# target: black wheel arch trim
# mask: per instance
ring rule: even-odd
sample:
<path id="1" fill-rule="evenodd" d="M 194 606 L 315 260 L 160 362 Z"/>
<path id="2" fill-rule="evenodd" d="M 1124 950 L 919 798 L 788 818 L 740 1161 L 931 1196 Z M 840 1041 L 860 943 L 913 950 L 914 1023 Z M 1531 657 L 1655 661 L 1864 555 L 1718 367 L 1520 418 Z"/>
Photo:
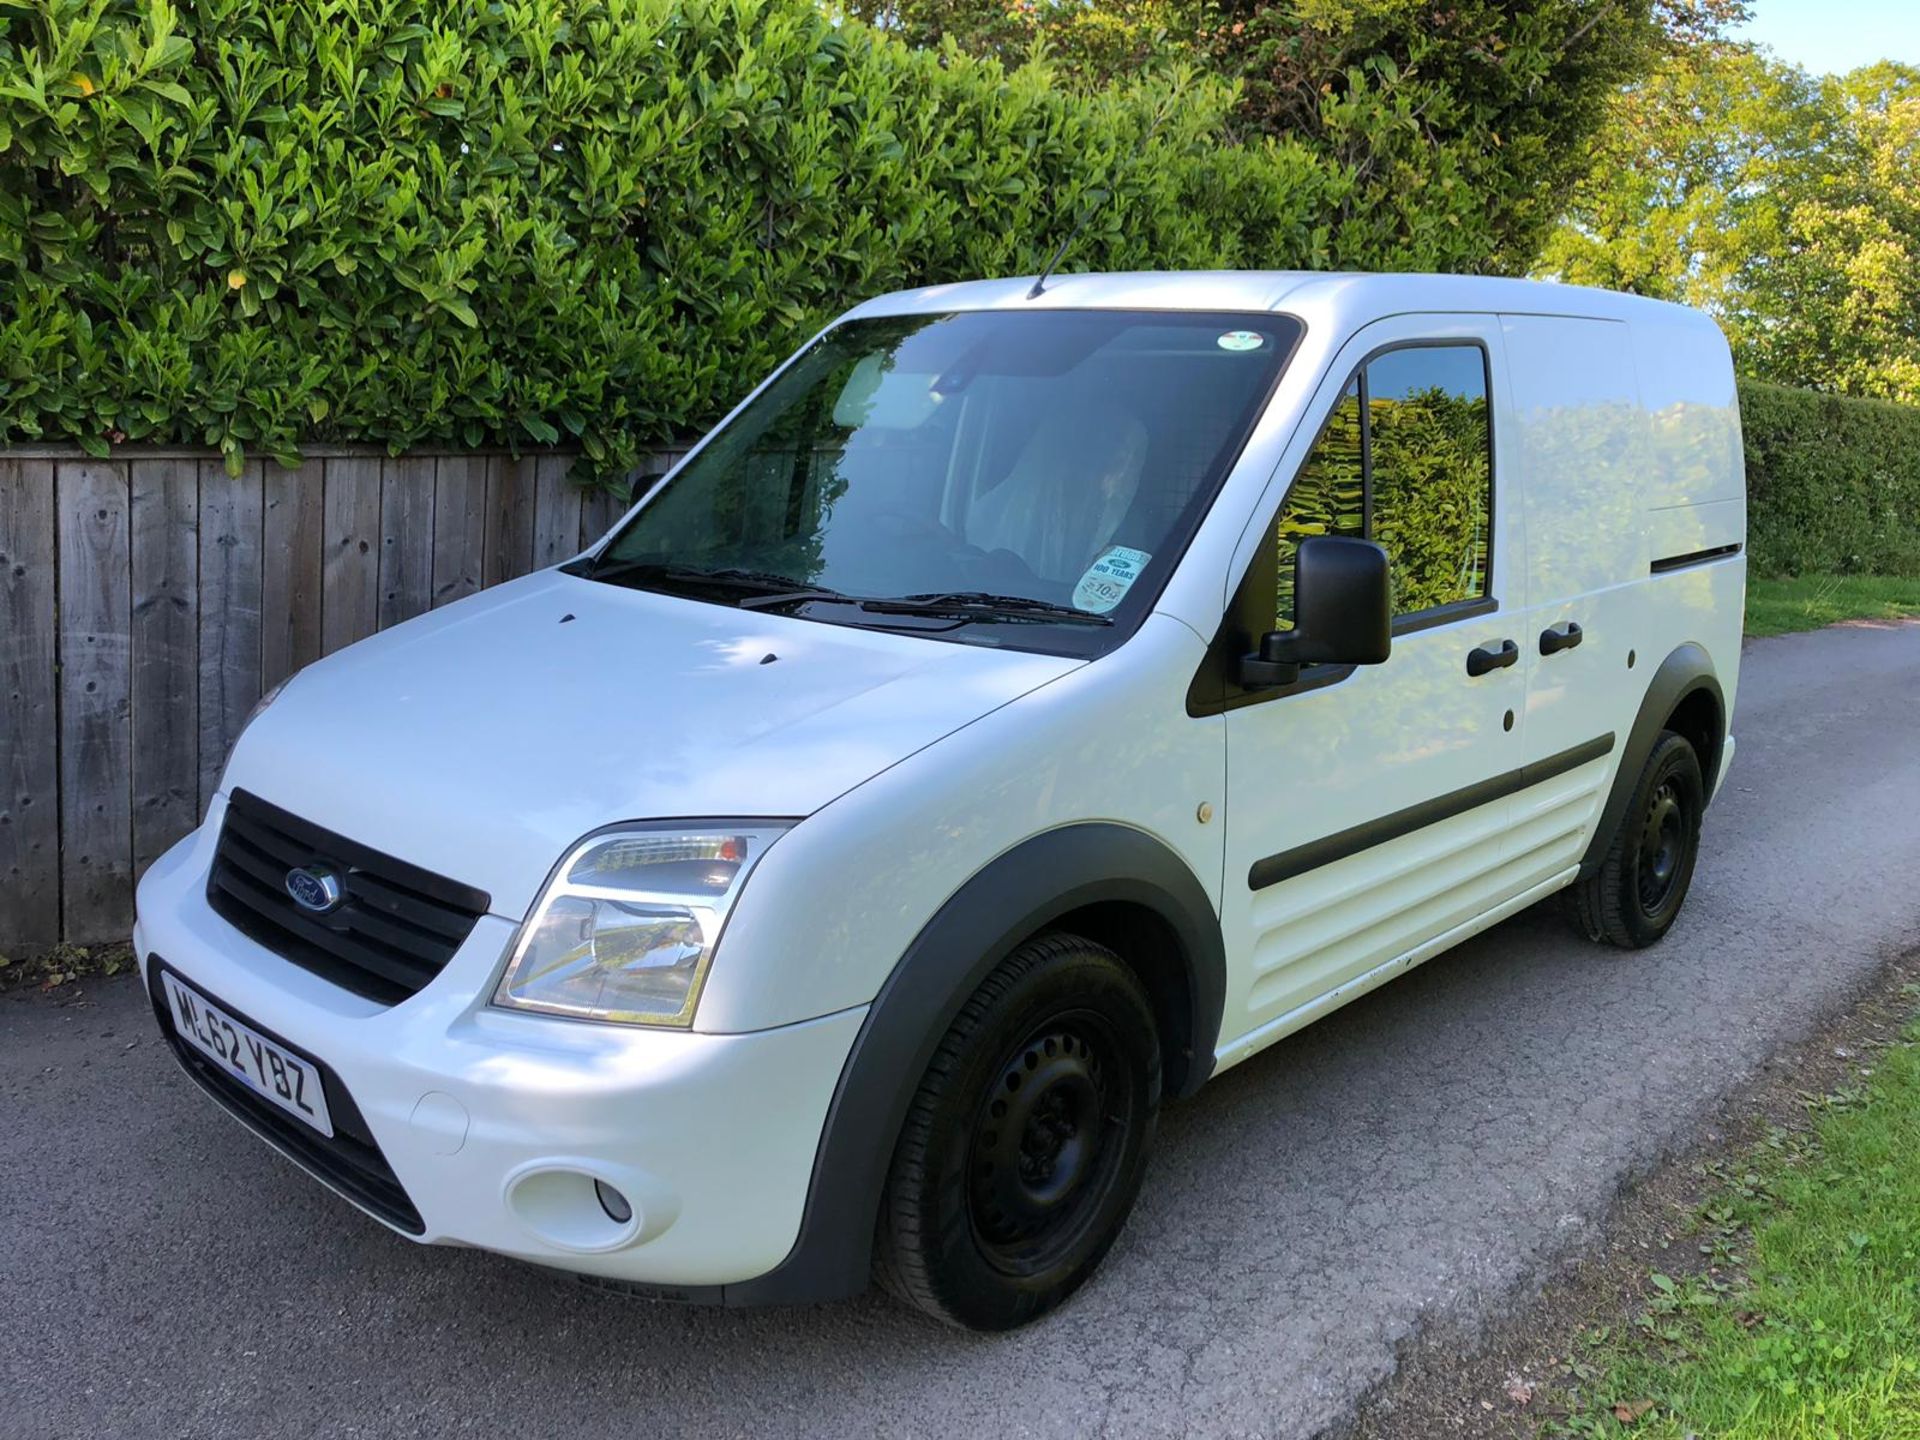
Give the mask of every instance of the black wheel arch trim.
<path id="1" fill-rule="evenodd" d="M 1669 718 L 1690 695 L 1703 691 L 1712 698 L 1718 724 L 1708 739 L 1707 752 L 1700 757 L 1704 794 L 1711 802 L 1730 724 L 1723 693 L 1707 651 L 1692 641 L 1676 648 L 1655 671 L 1621 751 L 1621 758 L 1602 814 L 1581 862 L 1580 879 L 1589 878 L 1604 860 L 1611 838 L 1625 813 L 1640 775 Z"/>
<path id="2" fill-rule="evenodd" d="M 909 946 L 871 1004 L 841 1073 L 819 1140 L 798 1238 L 780 1266 L 749 1281 L 716 1287 L 624 1287 L 669 1298 L 735 1305 L 801 1303 L 849 1297 L 867 1288 L 882 1189 L 911 1099 L 939 1041 L 973 991 L 1017 945 L 1065 915 L 1090 905 L 1120 901 L 1150 908 L 1167 924 L 1180 943 L 1191 1016 L 1185 1064 L 1168 1070 L 1166 1095 L 1190 1095 L 1211 1073 L 1224 1003 L 1226 971 L 1222 931 L 1211 899 L 1190 866 L 1161 841 L 1130 826 L 1097 822 L 1065 826 L 1033 836 L 988 863 L 950 897 Z"/>

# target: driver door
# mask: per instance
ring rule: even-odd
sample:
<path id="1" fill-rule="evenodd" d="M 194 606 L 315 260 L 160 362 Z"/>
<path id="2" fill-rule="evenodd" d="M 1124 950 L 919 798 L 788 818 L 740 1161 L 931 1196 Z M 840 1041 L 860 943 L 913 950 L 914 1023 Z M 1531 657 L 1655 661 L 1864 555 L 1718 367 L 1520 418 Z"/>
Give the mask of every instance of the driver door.
<path id="1" fill-rule="evenodd" d="M 1309 534 L 1344 534 L 1376 540 L 1389 554 L 1396 607 L 1391 656 L 1379 666 L 1307 666 L 1294 686 L 1227 693 L 1226 862 L 1221 911 L 1230 964 L 1221 1061 L 1228 1064 L 1431 954 L 1435 943 L 1515 894 L 1502 860 L 1508 803 L 1502 777 L 1522 762 L 1523 668 L 1504 659 L 1513 631 L 1517 505 L 1501 503 L 1495 402 L 1501 333 L 1491 318 L 1421 316 L 1376 324 L 1351 342 L 1318 399 L 1316 440 L 1263 520 L 1265 531 L 1233 606 L 1252 646 L 1260 629 L 1289 627 L 1293 545 Z"/>

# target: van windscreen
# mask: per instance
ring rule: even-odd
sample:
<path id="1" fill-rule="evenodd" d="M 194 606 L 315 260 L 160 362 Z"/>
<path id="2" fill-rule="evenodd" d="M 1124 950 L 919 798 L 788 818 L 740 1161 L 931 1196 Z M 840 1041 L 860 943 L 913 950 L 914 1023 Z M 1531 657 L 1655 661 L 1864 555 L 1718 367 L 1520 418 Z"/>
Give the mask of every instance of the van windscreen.
<path id="1" fill-rule="evenodd" d="M 796 358 L 635 513 L 585 572 L 593 577 L 754 607 L 786 607 L 813 620 L 929 630 L 952 638 L 1077 654 L 1096 652 L 1137 621 L 1163 585 L 1275 384 L 1302 328 L 1282 315 L 1090 311 L 984 312 L 870 318 L 836 325 Z"/>

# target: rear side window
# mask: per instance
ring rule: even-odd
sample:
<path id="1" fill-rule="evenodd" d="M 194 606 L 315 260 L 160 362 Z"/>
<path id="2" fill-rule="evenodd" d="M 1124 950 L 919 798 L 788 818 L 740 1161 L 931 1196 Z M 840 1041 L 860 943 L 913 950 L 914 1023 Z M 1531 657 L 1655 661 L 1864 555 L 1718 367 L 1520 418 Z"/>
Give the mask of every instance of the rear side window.
<path id="1" fill-rule="evenodd" d="M 1489 590 L 1492 463 L 1485 352 L 1473 345 L 1423 345 L 1385 352 L 1364 365 L 1350 381 L 1290 489 L 1277 524 L 1278 555 L 1276 629 L 1292 627 L 1293 553 L 1300 539 L 1321 533 L 1371 538 L 1390 555 L 1396 615 L 1405 616 L 1484 597 Z"/>

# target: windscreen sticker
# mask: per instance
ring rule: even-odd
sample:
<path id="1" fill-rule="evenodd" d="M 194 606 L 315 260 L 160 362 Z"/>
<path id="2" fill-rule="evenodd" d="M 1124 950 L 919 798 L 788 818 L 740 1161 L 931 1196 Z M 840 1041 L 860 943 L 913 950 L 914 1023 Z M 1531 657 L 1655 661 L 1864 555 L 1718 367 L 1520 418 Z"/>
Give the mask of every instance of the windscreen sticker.
<path id="1" fill-rule="evenodd" d="M 1265 342 L 1265 337 L 1260 333 L 1247 330 L 1233 330 L 1220 335 L 1216 342 L 1220 349 L 1237 352 L 1251 351 L 1261 348 Z"/>
<path id="2" fill-rule="evenodd" d="M 1117 606 L 1140 575 L 1151 558 L 1151 553 L 1120 546 L 1109 546 L 1090 566 L 1076 585 L 1072 599 L 1075 608 L 1094 614 L 1105 614 Z"/>

